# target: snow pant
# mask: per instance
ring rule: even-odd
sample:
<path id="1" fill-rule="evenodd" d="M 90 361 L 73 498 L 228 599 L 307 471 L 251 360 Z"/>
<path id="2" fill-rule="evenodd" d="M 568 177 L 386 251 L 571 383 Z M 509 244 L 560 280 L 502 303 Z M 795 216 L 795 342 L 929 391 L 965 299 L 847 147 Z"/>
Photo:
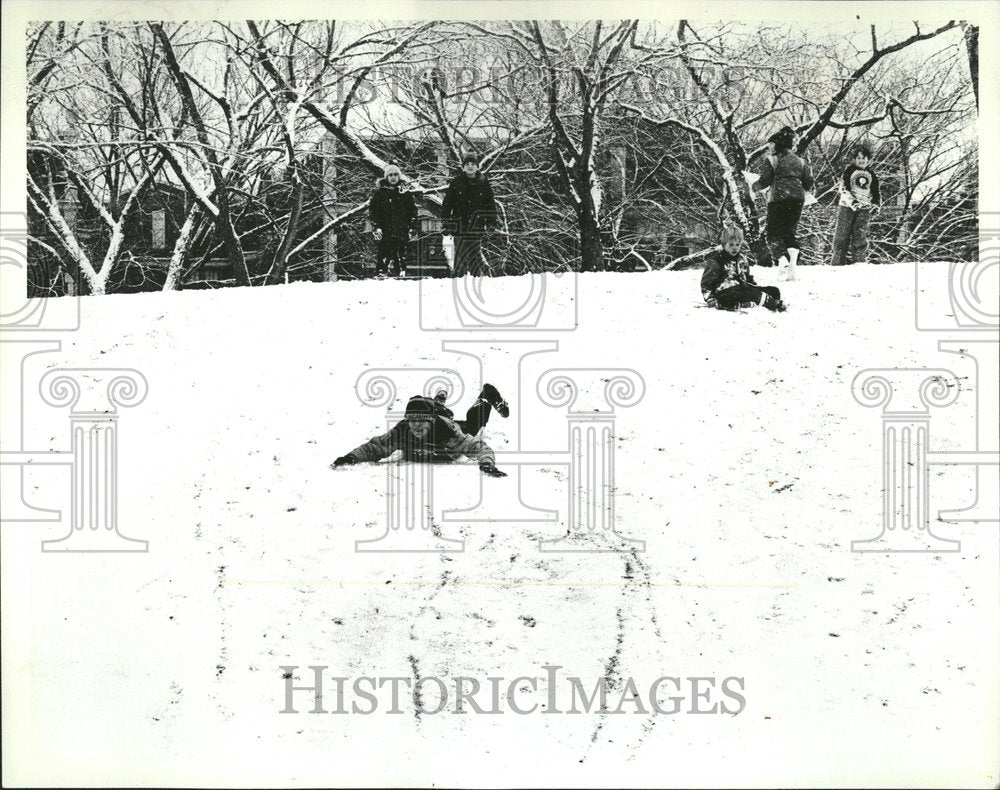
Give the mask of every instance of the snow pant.
<path id="1" fill-rule="evenodd" d="M 872 211 L 866 207 L 855 209 L 840 205 L 834 234 L 831 265 L 843 265 L 847 263 L 848 253 L 853 263 L 867 262 L 868 246 L 868 230 Z"/>
<path id="2" fill-rule="evenodd" d="M 803 207 L 803 198 L 786 198 L 769 203 L 767 208 L 766 231 L 768 245 L 775 263 L 784 255 L 788 249 L 800 249 L 800 245 L 796 235 L 796 231 Z"/>
<path id="3" fill-rule="evenodd" d="M 765 297 L 763 306 L 770 310 L 776 310 L 781 301 L 779 288 L 772 286 L 758 286 L 747 283 L 743 283 L 725 288 L 718 291 L 714 294 L 714 298 L 719 307 L 723 309 L 731 310 L 743 307 L 760 306 L 762 297 Z"/>
<path id="4" fill-rule="evenodd" d="M 492 412 L 492 408 L 490 404 L 482 400 L 478 400 L 468 409 L 466 419 L 456 421 L 460 428 L 467 434 L 471 436 L 476 436 L 479 432 L 487 423 Z"/>
<path id="5" fill-rule="evenodd" d="M 476 276 L 481 276 L 488 273 L 488 267 L 482 249 L 483 234 L 474 232 L 456 233 L 454 237 L 455 253 L 454 276 L 459 277 L 469 274 Z"/>
<path id="6" fill-rule="evenodd" d="M 377 243 L 376 258 L 376 274 L 386 273 L 396 276 L 405 269 L 408 235 L 396 236 L 385 233 Z"/>

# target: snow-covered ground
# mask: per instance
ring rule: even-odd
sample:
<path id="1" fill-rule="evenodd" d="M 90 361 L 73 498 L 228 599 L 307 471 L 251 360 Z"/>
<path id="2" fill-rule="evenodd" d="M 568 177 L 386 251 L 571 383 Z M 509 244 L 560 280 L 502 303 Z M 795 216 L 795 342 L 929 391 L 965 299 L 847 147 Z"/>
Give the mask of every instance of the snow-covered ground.
<path id="1" fill-rule="evenodd" d="M 331 470 L 331 460 L 384 429 L 385 412 L 360 404 L 354 382 L 367 368 L 454 368 L 467 386 L 455 411 L 464 411 L 481 382 L 474 358 L 442 348 L 442 340 L 472 337 L 418 329 L 419 288 L 446 297 L 447 281 L 344 283 L 84 299 L 81 326 L 56 353 L 36 355 L 25 363 L 26 382 L 54 367 L 124 367 L 142 370 L 151 387 L 145 403 L 120 415 L 120 523 L 123 534 L 151 541 L 149 554 L 42 554 L 38 541 L 64 535 L 67 523 L 4 527 L 6 648 L 18 658 L 5 679 L 4 706 L 19 713 L 6 748 L 35 755 L 21 775 L 37 783 L 201 785 L 479 784 L 825 786 L 840 785 L 997 785 L 998 535 L 993 527 L 938 525 L 940 535 L 962 539 L 961 554 L 858 554 L 850 542 L 879 534 L 881 519 L 881 410 L 860 407 L 850 392 L 855 373 L 870 367 L 945 367 L 975 382 L 971 360 L 937 351 L 936 337 L 913 329 L 913 266 L 805 267 L 787 287 L 787 314 L 715 312 L 700 305 L 697 271 L 579 277 L 579 328 L 571 333 L 493 334 L 482 348 L 485 374 L 512 402 L 511 419 L 492 418 L 484 437 L 497 451 L 520 450 L 566 450 L 566 411 L 540 404 L 534 381 L 547 368 L 631 368 L 642 376 L 646 392 L 639 404 L 615 411 L 618 531 L 645 541 L 645 552 L 541 554 L 537 540 L 562 535 L 563 524 L 446 521 L 439 510 L 473 507 L 482 487 L 496 517 L 517 499 L 517 478 L 487 479 L 471 464 L 435 469 L 435 520 L 444 536 L 465 539 L 464 553 L 360 554 L 354 543 L 384 531 L 384 464 Z M 498 715 L 418 714 L 404 692 L 401 712 L 376 714 L 313 715 L 307 692 L 295 693 L 296 715 L 284 714 L 283 665 L 296 665 L 295 683 L 310 683 L 310 665 L 326 665 L 326 676 L 475 677 L 543 676 L 549 664 L 591 686 L 607 675 L 615 706 L 629 677 L 643 693 L 661 675 L 683 679 L 681 712 L 568 715 Z M 691 715 L 690 677 L 742 677 L 745 705 L 739 715 Z M 932 449 L 965 450 L 974 442 L 974 399 L 965 392 L 953 406 L 933 413 Z M 566 510 L 566 470 L 554 464 L 523 472 L 525 494 L 536 507 Z M 26 409 L 25 447 L 67 449 L 65 415 L 39 404 Z M 951 467 L 932 473 L 931 512 L 970 504 L 973 472 Z M 26 493 L 69 510 L 65 469 L 31 470 Z M 574 408 L 602 409 L 600 373 L 578 373 L 587 386 Z M 490 281 L 487 294 L 501 301 L 525 286 L 522 277 Z M 521 358 L 525 339 L 559 341 L 559 350 Z M 545 702 L 544 692 L 520 691 L 521 706 Z M 704 705 L 735 703 L 715 690 Z"/>

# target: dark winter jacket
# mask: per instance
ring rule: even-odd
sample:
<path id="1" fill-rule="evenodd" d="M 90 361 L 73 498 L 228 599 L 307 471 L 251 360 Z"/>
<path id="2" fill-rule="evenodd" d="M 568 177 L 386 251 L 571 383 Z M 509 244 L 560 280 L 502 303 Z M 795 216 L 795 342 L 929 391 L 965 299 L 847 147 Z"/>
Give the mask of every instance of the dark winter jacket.
<path id="1" fill-rule="evenodd" d="M 754 188 L 758 190 L 770 188 L 768 202 L 772 203 L 780 200 L 793 199 L 804 200 L 805 192 L 813 189 L 814 181 L 809 165 L 791 151 L 765 157 L 759 179 Z"/>
<path id="2" fill-rule="evenodd" d="M 397 450 L 403 450 L 403 460 L 428 462 L 453 461 L 464 455 L 481 463 L 485 461 L 492 463 L 496 460 L 492 449 L 482 440 L 465 434 L 453 420 L 438 414 L 433 417 L 431 432 L 420 442 L 410 431 L 406 420 L 402 420 L 386 433 L 375 437 L 350 452 L 349 456 L 360 462 L 373 462 L 387 457 Z"/>
<path id="3" fill-rule="evenodd" d="M 738 284 L 746 284 L 757 285 L 749 270 L 749 264 L 746 258 L 741 253 L 731 257 L 725 250 L 721 249 L 711 257 L 705 267 L 701 281 L 701 292 L 707 303 L 714 299 L 717 292 Z"/>
<path id="4" fill-rule="evenodd" d="M 412 192 L 405 191 L 398 185 L 393 187 L 383 178 L 378 178 L 368 206 L 373 228 L 381 229 L 385 236 L 406 238 L 410 231 L 417 229 L 417 213 Z"/>
<path id="5" fill-rule="evenodd" d="M 469 177 L 462 171 L 449 184 L 442 203 L 442 216 L 445 232 L 467 232 L 494 228 L 497 220 L 497 208 L 493 192 L 487 177 L 479 172 L 473 177 Z"/>
<path id="6" fill-rule="evenodd" d="M 852 208 L 860 208 L 881 205 L 881 200 L 878 176 L 869 168 L 861 168 L 852 164 L 846 168 L 840 183 L 840 205 Z"/>

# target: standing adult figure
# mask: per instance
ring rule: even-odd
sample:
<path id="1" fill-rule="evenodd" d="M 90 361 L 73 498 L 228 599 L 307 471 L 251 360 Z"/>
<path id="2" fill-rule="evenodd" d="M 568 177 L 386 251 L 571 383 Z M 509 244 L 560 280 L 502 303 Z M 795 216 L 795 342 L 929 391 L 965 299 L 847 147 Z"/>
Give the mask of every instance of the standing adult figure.
<path id="1" fill-rule="evenodd" d="M 462 170 L 449 184 L 442 203 L 442 218 L 444 222 L 444 235 L 452 233 L 454 237 L 454 276 L 459 277 L 469 274 L 476 276 L 486 273 L 487 267 L 481 245 L 485 234 L 492 234 L 495 230 L 497 218 L 497 207 L 492 189 L 487 177 L 479 171 L 479 160 L 472 153 L 462 156 Z"/>
<path id="2" fill-rule="evenodd" d="M 808 165 L 792 151 L 795 140 L 795 133 L 791 127 L 785 126 L 768 139 L 773 146 L 773 153 L 765 157 L 759 179 L 753 188 L 760 191 L 769 189 L 768 196 L 766 230 L 767 240 L 773 259 L 778 263 L 780 280 L 794 280 L 796 267 L 801 247 L 796 235 L 797 227 L 805 200 L 805 193 L 813 188 L 814 180 Z"/>
<path id="3" fill-rule="evenodd" d="M 415 237 L 417 213 L 412 192 L 403 189 L 401 182 L 401 171 L 396 165 L 390 165 L 385 169 L 383 177 L 377 180 L 369 205 L 369 212 L 376 244 L 376 276 L 405 276 L 407 243 Z"/>

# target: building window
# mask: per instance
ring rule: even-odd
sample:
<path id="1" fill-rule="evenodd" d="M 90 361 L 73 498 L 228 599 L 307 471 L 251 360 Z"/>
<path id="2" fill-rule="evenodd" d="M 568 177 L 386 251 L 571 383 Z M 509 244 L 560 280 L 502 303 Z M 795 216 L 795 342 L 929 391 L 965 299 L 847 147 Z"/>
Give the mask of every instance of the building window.
<path id="1" fill-rule="evenodd" d="M 155 249 L 164 249 L 166 246 L 166 213 L 164 209 L 152 211 L 152 247 Z"/>

